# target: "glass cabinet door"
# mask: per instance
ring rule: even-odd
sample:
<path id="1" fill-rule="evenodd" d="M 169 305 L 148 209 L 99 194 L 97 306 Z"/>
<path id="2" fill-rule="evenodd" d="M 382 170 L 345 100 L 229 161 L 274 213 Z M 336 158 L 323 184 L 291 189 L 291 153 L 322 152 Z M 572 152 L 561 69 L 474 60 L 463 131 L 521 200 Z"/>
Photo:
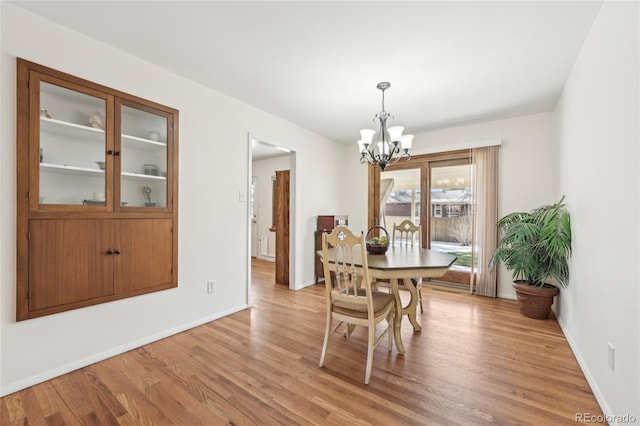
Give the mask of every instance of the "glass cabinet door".
<path id="1" fill-rule="evenodd" d="M 107 141 L 106 120 L 108 105 L 108 96 L 102 98 L 44 81 L 39 81 L 39 104 L 31 108 L 39 108 L 38 128 L 34 145 L 39 156 L 38 197 L 39 205 L 95 205 L 102 206 L 106 205 L 107 184 L 106 175 L 110 162 L 106 159 Z"/>
<path id="2" fill-rule="evenodd" d="M 151 108 L 135 105 L 122 103 L 120 110 L 121 117 L 120 126 L 120 147 L 119 151 L 120 163 L 120 203 L 123 208 L 135 207 L 152 208 L 166 208 L 168 191 L 167 178 L 168 151 L 167 147 L 170 142 L 169 117 L 160 112 L 152 112 Z"/>

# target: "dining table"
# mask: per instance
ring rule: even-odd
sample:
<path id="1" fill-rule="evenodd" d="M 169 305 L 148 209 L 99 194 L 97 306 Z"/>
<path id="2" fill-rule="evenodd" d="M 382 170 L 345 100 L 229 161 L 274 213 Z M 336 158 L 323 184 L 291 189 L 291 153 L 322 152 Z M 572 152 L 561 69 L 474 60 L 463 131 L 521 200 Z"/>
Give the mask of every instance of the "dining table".
<path id="1" fill-rule="evenodd" d="M 401 334 L 401 320 L 406 314 L 415 331 L 421 331 L 422 327 L 418 322 L 416 317 L 418 301 L 417 289 L 411 279 L 420 277 L 425 278 L 435 278 L 440 277 L 446 273 L 457 259 L 455 255 L 448 254 L 425 248 L 411 247 L 396 247 L 392 246 L 383 254 L 375 254 L 367 253 L 367 259 L 369 275 L 373 281 L 388 280 L 395 302 L 396 314 L 394 322 L 394 337 L 398 353 L 403 355 L 405 351 Z M 411 297 L 408 305 L 403 305 L 400 295 L 400 280 L 404 288 L 409 291 Z M 331 247 L 328 252 L 330 269 L 334 271 L 335 259 Z M 356 260 L 362 258 L 360 253 L 354 253 L 354 261 L 356 268 L 363 266 Z M 322 258 L 322 251 L 318 251 L 318 255 Z"/>

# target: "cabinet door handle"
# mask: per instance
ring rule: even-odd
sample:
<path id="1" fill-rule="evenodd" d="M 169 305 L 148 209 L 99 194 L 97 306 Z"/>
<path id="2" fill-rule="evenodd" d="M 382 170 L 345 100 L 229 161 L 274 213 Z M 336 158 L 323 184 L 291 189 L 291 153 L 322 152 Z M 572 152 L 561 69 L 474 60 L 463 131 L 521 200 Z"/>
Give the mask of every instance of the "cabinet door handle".
<path id="1" fill-rule="evenodd" d="M 112 255 L 114 254 L 114 250 L 112 249 L 108 249 L 110 250 L 107 250 L 106 254 Z"/>
<path id="2" fill-rule="evenodd" d="M 114 154 L 116 156 L 120 156 L 121 152 L 120 154 L 120 151 L 115 151 Z"/>
<path id="3" fill-rule="evenodd" d="M 108 150 L 107 153 L 109 155 L 113 155 L 114 153 L 114 151 L 112 150 Z"/>
<path id="4" fill-rule="evenodd" d="M 122 254 L 121 253 L 121 250 L 119 249 L 117 249 L 113 252 L 118 255 Z"/>

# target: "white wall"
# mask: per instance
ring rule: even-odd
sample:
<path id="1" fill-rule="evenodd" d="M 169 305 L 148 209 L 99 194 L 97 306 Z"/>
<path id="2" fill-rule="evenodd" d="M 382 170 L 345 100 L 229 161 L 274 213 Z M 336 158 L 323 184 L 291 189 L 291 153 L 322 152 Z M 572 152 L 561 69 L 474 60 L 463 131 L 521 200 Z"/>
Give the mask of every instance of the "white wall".
<path id="1" fill-rule="evenodd" d="M 290 166 L 290 160 L 289 155 L 256 161 L 252 162 L 252 175 L 258 177 L 258 196 L 256 209 L 258 218 L 257 226 L 258 228 L 258 238 L 265 236 L 271 240 L 275 240 L 275 233 L 268 230 L 273 226 L 272 209 L 273 205 L 272 182 L 272 177 L 275 176 L 275 171 L 289 170 Z M 260 255 L 259 249 L 257 254 Z"/>
<path id="2" fill-rule="evenodd" d="M 499 192 L 499 217 L 513 211 L 527 211 L 540 205 L 552 203 L 556 200 L 556 188 L 555 123 L 553 113 L 542 113 L 520 117 L 448 128 L 415 135 L 411 154 L 416 155 L 432 152 L 454 150 L 478 141 L 500 138 L 503 143 L 500 149 Z M 362 211 L 359 215 L 353 217 L 353 229 L 367 229 L 367 210 L 357 210 L 356 206 L 367 204 L 367 188 L 368 182 L 366 166 L 362 165 L 349 184 L 347 195 L 343 201 L 347 205 L 351 205 L 353 211 Z M 515 298 L 515 293 L 511 286 L 511 275 L 501 265 L 498 276 L 498 297 Z M 358 154 L 355 142 L 352 147 L 348 147 L 345 155 L 356 161 Z M 396 119 L 401 123 L 401 116 Z"/>
<path id="3" fill-rule="evenodd" d="M 559 193 L 565 193 L 572 216 L 573 252 L 570 264 L 571 280 L 568 289 L 562 290 L 556 310 L 559 321 L 605 413 L 611 415 L 634 415 L 640 423 L 640 315 L 639 268 L 640 169 L 639 148 L 640 132 L 639 89 L 639 47 L 638 3 L 605 2 L 574 65 L 557 107 L 559 154 Z M 615 362 L 613 372 L 607 366 L 608 342 L 615 347 Z M 612 424 L 624 423 L 613 418 Z"/>
<path id="4" fill-rule="evenodd" d="M 295 288 L 314 282 L 313 253 L 313 235 L 315 216 L 326 209 L 335 209 L 339 204 L 334 195 L 340 191 L 340 176 L 334 160 L 343 152 L 343 146 L 294 125 L 44 19 L 6 2 L 0 2 L 2 35 L 0 143 L 0 200 L 2 208 L 0 249 L 0 394 L 6 394 L 162 337 L 244 308 L 247 304 L 248 211 L 246 202 L 239 202 L 238 192 L 248 189 L 248 133 L 294 150 L 296 164 L 304 173 L 294 174 L 292 185 L 299 194 L 292 209 L 292 220 L 300 230 L 293 238 L 296 269 L 292 278 Z M 15 323 L 15 240 L 16 167 L 15 162 L 15 66 L 16 56 L 178 109 L 180 113 L 179 246 L 178 288 Z M 205 281 L 214 278 L 218 284 L 216 294 L 206 295 Z M 224 146 L 225 161 L 214 159 Z"/>

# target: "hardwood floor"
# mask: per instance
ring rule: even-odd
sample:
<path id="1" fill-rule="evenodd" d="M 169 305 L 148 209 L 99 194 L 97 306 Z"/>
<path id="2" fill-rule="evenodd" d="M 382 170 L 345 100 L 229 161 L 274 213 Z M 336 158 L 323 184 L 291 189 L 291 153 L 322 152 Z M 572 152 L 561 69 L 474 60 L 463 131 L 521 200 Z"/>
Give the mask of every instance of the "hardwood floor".
<path id="1" fill-rule="evenodd" d="M 0 399 L 0 425 L 87 425 L 110 424 L 149 425 L 271 425 L 296 424 L 448 425 L 519 424 L 543 425 L 575 424 L 576 413 L 602 414 L 556 321 L 539 321 L 520 316 L 515 302 L 423 288 L 424 314 L 417 314 L 424 330 L 415 334 L 408 321 L 403 321 L 404 357 L 388 351 L 386 341 L 376 347 L 371 384 L 363 385 L 366 344 L 366 330 L 358 328 L 348 340 L 336 333 L 331 337 L 324 369 L 318 367 L 325 320 L 324 287 L 319 285 L 295 292 L 274 283 L 274 263 L 253 260 L 252 308 L 100 362 Z"/>

